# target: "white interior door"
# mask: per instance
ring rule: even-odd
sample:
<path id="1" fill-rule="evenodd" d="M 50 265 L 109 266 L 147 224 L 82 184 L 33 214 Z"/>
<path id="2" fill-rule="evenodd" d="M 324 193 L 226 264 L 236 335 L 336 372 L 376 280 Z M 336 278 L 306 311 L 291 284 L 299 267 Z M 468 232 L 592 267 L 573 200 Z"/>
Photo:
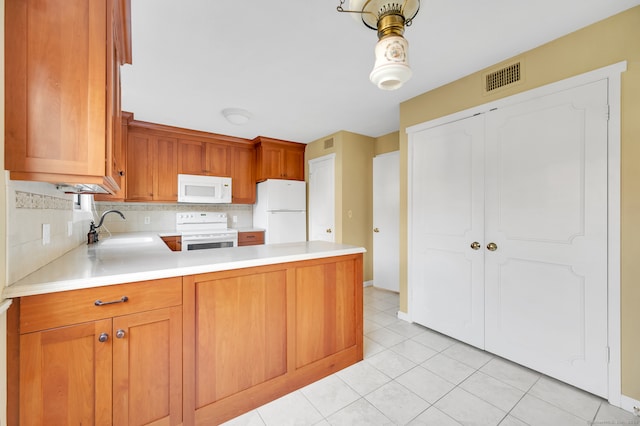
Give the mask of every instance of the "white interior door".
<path id="1" fill-rule="evenodd" d="M 410 309 L 413 321 L 478 347 L 484 348 L 484 251 L 476 244 L 471 248 L 472 242 L 482 244 L 484 228 L 484 175 L 483 164 L 484 116 L 475 116 L 467 119 L 428 129 L 411 135 L 409 148 L 410 170 L 410 236 L 409 278 L 412 291 Z"/>
<path id="2" fill-rule="evenodd" d="M 399 168 L 399 151 L 388 153 L 373 157 L 373 256 L 374 286 L 399 293 Z"/>
<path id="3" fill-rule="evenodd" d="M 487 113 L 486 164 L 486 233 L 484 245 L 496 243 L 496 251 L 485 251 L 486 267 L 486 349 L 601 396 L 607 396 L 607 80 L 593 83 Z"/>
<path id="4" fill-rule="evenodd" d="M 335 155 L 330 155 L 309 161 L 309 241 L 319 240 L 335 242 Z"/>

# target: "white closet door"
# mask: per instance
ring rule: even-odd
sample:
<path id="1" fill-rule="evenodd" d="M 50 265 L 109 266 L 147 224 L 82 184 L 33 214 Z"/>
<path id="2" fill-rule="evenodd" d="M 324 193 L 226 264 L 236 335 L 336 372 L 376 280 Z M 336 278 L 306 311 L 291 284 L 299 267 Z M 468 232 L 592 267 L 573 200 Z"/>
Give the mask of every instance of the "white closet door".
<path id="1" fill-rule="evenodd" d="M 412 290 L 410 311 L 413 321 L 478 347 L 484 347 L 484 249 L 471 249 L 472 242 L 483 243 L 483 196 L 484 179 L 483 160 L 484 116 L 477 116 L 429 129 L 411 135 L 409 149 L 410 171 L 410 241 L 409 278 Z"/>
<path id="2" fill-rule="evenodd" d="M 601 396 L 607 396 L 607 119 L 607 80 L 593 83 L 487 113 L 486 140 L 486 219 L 485 258 L 486 320 L 485 341 L 487 350 Z M 496 243 L 496 251 L 486 250 L 487 243 Z"/>

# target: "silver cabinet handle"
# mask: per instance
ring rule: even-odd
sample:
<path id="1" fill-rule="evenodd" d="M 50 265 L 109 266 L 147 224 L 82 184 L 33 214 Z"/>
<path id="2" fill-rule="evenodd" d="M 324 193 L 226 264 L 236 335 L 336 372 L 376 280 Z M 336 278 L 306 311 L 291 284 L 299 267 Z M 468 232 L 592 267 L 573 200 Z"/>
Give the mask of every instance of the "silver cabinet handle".
<path id="1" fill-rule="evenodd" d="M 116 332 L 116 337 L 119 339 L 121 339 L 125 337 L 125 331 L 121 329 L 118 329 Z"/>
<path id="2" fill-rule="evenodd" d="M 103 332 L 103 333 L 100 334 L 98 338 L 99 342 L 103 343 L 107 341 L 108 341 L 109 336 L 108 334 Z"/>
<path id="3" fill-rule="evenodd" d="M 119 303 L 123 303 L 128 301 L 128 297 L 127 296 L 123 296 L 121 299 L 113 301 L 105 302 L 104 302 L 100 300 L 96 300 L 94 303 L 95 306 L 101 306 Z"/>

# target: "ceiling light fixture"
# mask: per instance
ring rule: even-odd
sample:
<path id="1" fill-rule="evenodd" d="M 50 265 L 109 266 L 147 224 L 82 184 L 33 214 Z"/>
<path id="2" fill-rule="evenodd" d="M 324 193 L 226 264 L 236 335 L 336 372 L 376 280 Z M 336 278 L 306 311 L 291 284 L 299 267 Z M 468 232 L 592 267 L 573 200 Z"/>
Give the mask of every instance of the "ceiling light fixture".
<path id="1" fill-rule="evenodd" d="M 410 79 L 412 72 L 408 63 L 408 42 L 403 36 L 405 26 L 410 26 L 419 9 L 420 0 L 350 0 L 349 10 L 345 10 L 343 6 L 346 0 L 340 0 L 340 5 L 336 8 L 340 12 L 346 12 L 360 15 L 363 23 L 369 28 L 377 30 L 379 40 L 375 49 L 375 63 L 369 79 L 381 89 L 386 90 L 394 90 L 399 88 Z"/>
<path id="2" fill-rule="evenodd" d="M 246 110 L 238 108 L 226 108 L 221 111 L 223 116 L 232 124 L 238 125 L 242 125 L 248 122 L 252 115 Z"/>

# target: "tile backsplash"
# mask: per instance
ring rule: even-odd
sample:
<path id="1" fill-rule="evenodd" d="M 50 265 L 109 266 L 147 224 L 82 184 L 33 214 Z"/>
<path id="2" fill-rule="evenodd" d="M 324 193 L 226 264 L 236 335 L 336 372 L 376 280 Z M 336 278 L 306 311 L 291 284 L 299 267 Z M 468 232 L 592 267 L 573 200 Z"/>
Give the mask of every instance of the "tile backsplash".
<path id="1" fill-rule="evenodd" d="M 103 225 L 99 230 L 100 234 L 131 232 L 170 232 L 175 231 L 176 212 L 203 211 L 226 212 L 228 217 L 228 227 L 237 229 L 251 227 L 253 222 L 253 205 L 245 205 L 226 204 L 218 205 L 174 204 L 140 203 L 120 203 L 96 202 L 95 206 L 97 221 L 105 211 L 114 209 L 123 213 L 125 220 L 116 214 L 108 214 L 104 219 Z"/>
<path id="2" fill-rule="evenodd" d="M 125 217 L 125 221 L 117 214 L 108 214 L 99 230 L 103 237 L 111 233 L 134 232 L 175 232 L 176 213 L 180 211 L 211 211 L 226 212 L 228 216 L 228 227 L 233 228 L 248 228 L 252 226 L 253 205 L 196 205 L 141 203 L 94 202 L 84 210 L 74 209 L 74 196 L 58 191 L 54 185 L 44 183 L 7 180 L 6 194 L 7 224 L 7 283 L 11 284 L 82 244 L 86 244 L 90 221 L 98 222 L 103 211 L 114 209 L 121 211 Z M 43 244 L 43 225 L 48 225 L 50 237 L 49 243 Z"/>
<path id="3" fill-rule="evenodd" d="M 73 195 L 68 194 L 58 191 L 54 185 L 43 183 L 7 180 L 7 198 L 6 202 L 7 216 L 7 283 L 12 283 L 36 270 L 86 241 L 86 235 L 91 217 L 91 213 L 73 210 Z M 50 239 L 48 244 L 43 244 L 43 227 L 45 223 L 49 228 Z"/>

